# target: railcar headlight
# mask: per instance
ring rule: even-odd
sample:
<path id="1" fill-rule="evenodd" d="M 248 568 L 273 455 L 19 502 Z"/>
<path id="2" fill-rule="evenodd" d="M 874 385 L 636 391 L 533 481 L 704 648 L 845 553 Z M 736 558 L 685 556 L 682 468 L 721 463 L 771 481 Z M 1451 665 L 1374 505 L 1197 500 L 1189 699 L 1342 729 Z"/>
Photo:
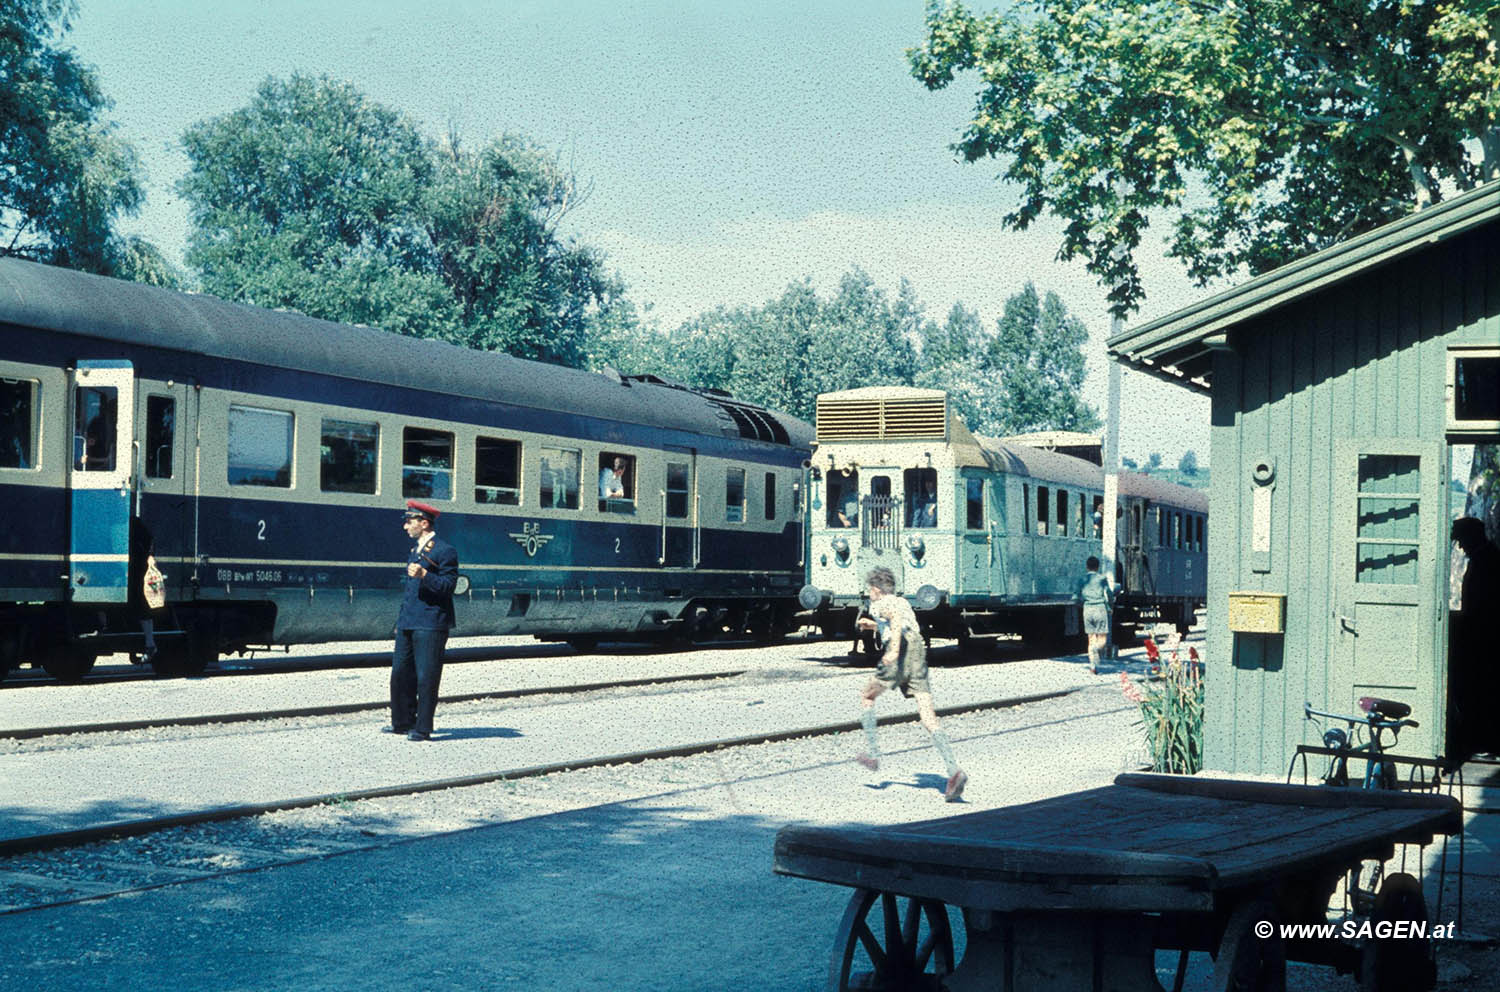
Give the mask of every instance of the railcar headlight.
<path id="1" fill-rule="evenodd" d="M 924 584 L 915 592 L 914 601 L 916 608 L 923 610 L 933 610 L 941 603 L 943 593 L 939 589 L 930 584 Z"/>
<path id="2" fill-rule="evenodd" d="M 925 542 L 920 536 L 912 535 L 907 537 L 906 541 L 906 545 L 913 558 L 918 561 L 922 559 L 925 553 Z"/>
<path id="3" fill-rule="evenodd" d="M 848 541 L 841 537 L 832 539 L 831 546 L 840 563 L 844 563 L 848 560 L 850 552 Z"/>

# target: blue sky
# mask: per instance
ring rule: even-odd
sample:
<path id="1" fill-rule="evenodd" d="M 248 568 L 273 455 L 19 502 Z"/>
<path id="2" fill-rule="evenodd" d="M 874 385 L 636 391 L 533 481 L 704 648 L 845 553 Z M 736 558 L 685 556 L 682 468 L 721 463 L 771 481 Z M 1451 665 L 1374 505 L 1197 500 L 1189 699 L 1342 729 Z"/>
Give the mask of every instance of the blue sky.
<path id="1" fill-rule="evenodd" d="M 511 131 L 558 152 L 591 190 L 568 220 L 571 233 L 603 250 L 653 318 L 666 327 L 715 305 L 758 305 L 806 275 L 826 294 L 842 273 L 859 264 L 890 294 L 906 275 L 935 319 L 960 300 L 991 322 L 1027 279 L 1058 294 L 1092 331 L 1086 398 L 1103 413 L 1105 398 L 1103 340 L 1110 326 L 1101 291 L 1079 264 L 1056 264 L 1056 226 L 1044 222 L 1026 233 L 1006 232 L 999 223 L 1016 193 L 994 181 L 997 163 L 962 164 L 950 149 L 968 117 L 976 81 L 961 79 L 946 91 L 931 94 L 909 75 L 902 52 L 922 39 L 922 0 L 732 3 L 432 0 L 238 0 L 83 0 L 67 43 L 97 69 L 123 135 L 137 147 L 148 173 L 148 205 L 126 228 L 147 236 L 180 262 L 187 212 L 172 188 L 187 168 L 177 140 L 188 125 L 244 106 L 264 78 L 297 72 L 346 79 L 376 100 L 411 116 L 434 136 L 453 126 L 472 145 Z M 1121 453 L 1139 458 L 1159 450 L 1169 465 L 1188 447 L 1209 462 L 1207 401 L 1134 372 L 1124 375 Z M 1136 321 L 1169 312 L 1199 297 L 1174 263 L 1142 258 L 1149 299 Z"/>

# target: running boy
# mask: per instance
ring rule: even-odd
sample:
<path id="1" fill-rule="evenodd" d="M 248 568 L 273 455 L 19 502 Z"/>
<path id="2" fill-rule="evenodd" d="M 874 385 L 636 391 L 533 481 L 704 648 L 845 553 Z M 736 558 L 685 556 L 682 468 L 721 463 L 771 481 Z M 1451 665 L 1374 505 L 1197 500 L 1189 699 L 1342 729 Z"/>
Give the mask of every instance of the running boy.
<path id="1" fill-rule="evenodd" d="M 925 643 L 915 614 L 905 598 L 895 595 L 895 579 L 889 568 L 876 567 L 866 577 L 867 591 L 870 601 L 870 616 L 860 618 L 857 623 L 864 630 L 878 630 L 883 642 L 883 654 L 870 681 L 861 694 L 861 718 L 868 749 L 855 758 L 858 763 L 872 771 L 879 768 L 879 755 L 874 708 L 875 699 L 888 688 L 899 688 L 905 696 L 916 698 L 920 720 L 945 764 L 948 777 L 944 794 L 945 801 L 954 802 L 960 798 L 968 777 L 956 764 L 947 735 L 942 731 L 933 704 L 925 654 Z"/>

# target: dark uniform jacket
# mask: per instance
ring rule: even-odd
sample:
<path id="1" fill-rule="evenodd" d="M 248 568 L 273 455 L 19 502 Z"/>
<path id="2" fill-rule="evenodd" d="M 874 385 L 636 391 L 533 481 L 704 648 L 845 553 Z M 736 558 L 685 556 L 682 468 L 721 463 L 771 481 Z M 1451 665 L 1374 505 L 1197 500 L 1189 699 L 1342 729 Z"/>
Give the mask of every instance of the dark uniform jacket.
<path id="1" fill-rule="evenodd" d="M 428 574 L 419 578 L 406 576 L 404 580 L 404 593 L 396 628 L 408 630 L 433 629 L 451 629 L 455 624 L 453 594 L 458 574 L 459 562 L 456 550 L 436 535 L 420 555 L 413 546 L 407 562 L 420 564 L 428 570 Z"/>

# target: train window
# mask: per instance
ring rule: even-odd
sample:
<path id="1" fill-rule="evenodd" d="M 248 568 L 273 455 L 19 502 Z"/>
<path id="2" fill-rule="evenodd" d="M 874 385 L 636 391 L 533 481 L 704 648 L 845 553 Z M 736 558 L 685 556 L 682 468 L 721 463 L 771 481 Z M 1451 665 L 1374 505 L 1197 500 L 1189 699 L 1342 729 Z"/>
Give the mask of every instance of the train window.
<path id="1" fill-rule="evenodd" d="M 1055 535 L 1060 536 L 1068 536 L 1068 494 L 1066 490 L 1056 490 L 1056 526 Z"/>
<path id="2" fill-rule="evenodd" d="M 1079 537 L 1084 537 L 1086 533 L 1085 525 L 1087 493 L 1079 492 L 1078 497 L 1076 511 L 1073 520 L 1072 533 Z"/>
<path id="3" fill-rule="evenodd" d="M 725 518 L 726 522 L 743 522 L 745 518 L 744 504 L 745 498 L 745 470 L 741 468 L 727 468 L 726 473 L 725 502 L 726 503 Z"/>
<path id="4" fill-rule="evenodd" d="M 765 472 L 764 504 L 764 515 L 766 520 L 774 520 L 776 516 L 777 493 L 776 488 L 776 475 L 772 472 Z"/>
<path id="5" fill-rule="evenodd" d="M 112 387 L 78 387 L 75 391 L 74 466 L 78 471 L 113 471 L 115 467 L 116 447 L 117 390 Z"/>
<path id="6" fill-rule="evenodd" d="M 539 503 L 545 508 L 579 509 L 579 476 L 581 465 L 581 452 L 577 450 L 539 447 L 540 472 Z"/>
<path id="7" fill-rule="evenodd" d="M 40 404 L 40 382 L 35 380 L 0 379 L 0 468 L 30 469 L 36 467 L 36 459 Z"/>
<path id="8" fill-rule="evenodd" d="M 1030 504 L 1030 488 L 1029 484 L 1022 484 L 1022 505 L 1021 516 L 1023 527 L 1023 534 L 1029 534 L 1031 529 L 1030 522 L 1031 519 L 1030 514 L 1031 509 Z"/>
<path id="9" fill-rule="evenodd" d="M 230 485 L 239 485 L 290 488 L 291 482 L 294 418 L 290 412 L 231 405 L 228 418 L 228 457 L 227 480 Z"/>
<path id="10" fill-rule="evenodd" d="M 1037 490 L 1036 519 L 1038 536 L 1046 536 L 1049 532 L 1049 517 L 1050 511 L 1048 487 L 1038 485 Z"/>
<path id="11" fill-rule="evenodd" d="M 1093 499 L 1092 513 L 1091 516 L 1093 537 L 1098 538 L 1102 538 L 1103 530 L 1103 497 L 1096 495 Z"/>
<path id="12" fill-rule="evenodd" d="M 1166 516 L 1162 508 L 1156 507 L 1154 511 L 1156 516 L 1158 527 L 1157 546 L 1164 549 L 1167 546 L 1166 535 Z"/>
<path id="13" fill-rule="evenodd" d="M 984 480 L 980 478 L 966 478 L 966 527 L 970 530 L 980 530 L 985 528 L 983 497 Z"/>
<path id="14" fill-rule="evenodd" d="M 635 457 L 620 452 L 601 452 L 599 460 L 599 494 L 598 507 L 601 512 L 633 513 L 635 508 L 634 499 L 636 478 Z"/>
<path id="15" fill-rule="evenodd" d="M 903 474 L 906 502 L 909 509 L 908 526 L 916 528 L 931 528 L 937 526 L 937 473 L 934 468 L 906 469 Z"/>
<path id="16" fill-rule="evenodd" d="M 1173 515 L 1172 528 L 1172 546 L 1176 549 L 1180 550 L 1184 547 L 1183 536 L 1183 521 L 1181 512 L 1175 512 Z"/>
<path id="17" fill-rule="evenodd" d="M 452 433 L 412 427 L 406 427 L 403 432 L 402 477 L 403 497 L 448 500 L 454 499 L 452 483 L 454 442 Z"/>
<path id="18" fill-rule="evenodd" d="M 377 462 L 379 446 L 379 429 L 377 424 L 324 418 L 321 425 L 320 462 L 320 487 L 322 491 L 373 494 L 377 492 Z"/>
<path id="19" fill-rule="evenodd" d="M 668 462 L 667 467 L 666 508 L 666 516 L 670 518 L 683 519 L 688 516 L 688 505 L 690 489 L 689 478 L 689 465 L 685 463 L 676 463 Z"/>
<path id="20" fill-rule="evenodd" d="M 858 470 L 846 472 L 831 470 L 827 474 L 827 525 L 832 528 L 857 527 L 859 507 Z"/>
<path id="21" fill-rule="evenodd" d="M 1200 516 L 1196 518 L 1196 531 L 1197 535 L 1196 550 L 1201 552 L 1206 550 L 1206 522 L 1204 517 Z"/>
<path id="22" fill-rule="evenodd" d="M 521 443 L 516 441 L 480 436 L 475 439 L 475 503 L 483 504 L 520 505 Z"/>
<path id="23" fill-rule="evenodd" d="M 173 459 L 175 428 L 175 401 L 173 397 L 161 395 L 148 395 L 146 402 L 145 449 L 144 453 L 145 473 L 149 478 L 170 479 L 173 475 Z"/>

